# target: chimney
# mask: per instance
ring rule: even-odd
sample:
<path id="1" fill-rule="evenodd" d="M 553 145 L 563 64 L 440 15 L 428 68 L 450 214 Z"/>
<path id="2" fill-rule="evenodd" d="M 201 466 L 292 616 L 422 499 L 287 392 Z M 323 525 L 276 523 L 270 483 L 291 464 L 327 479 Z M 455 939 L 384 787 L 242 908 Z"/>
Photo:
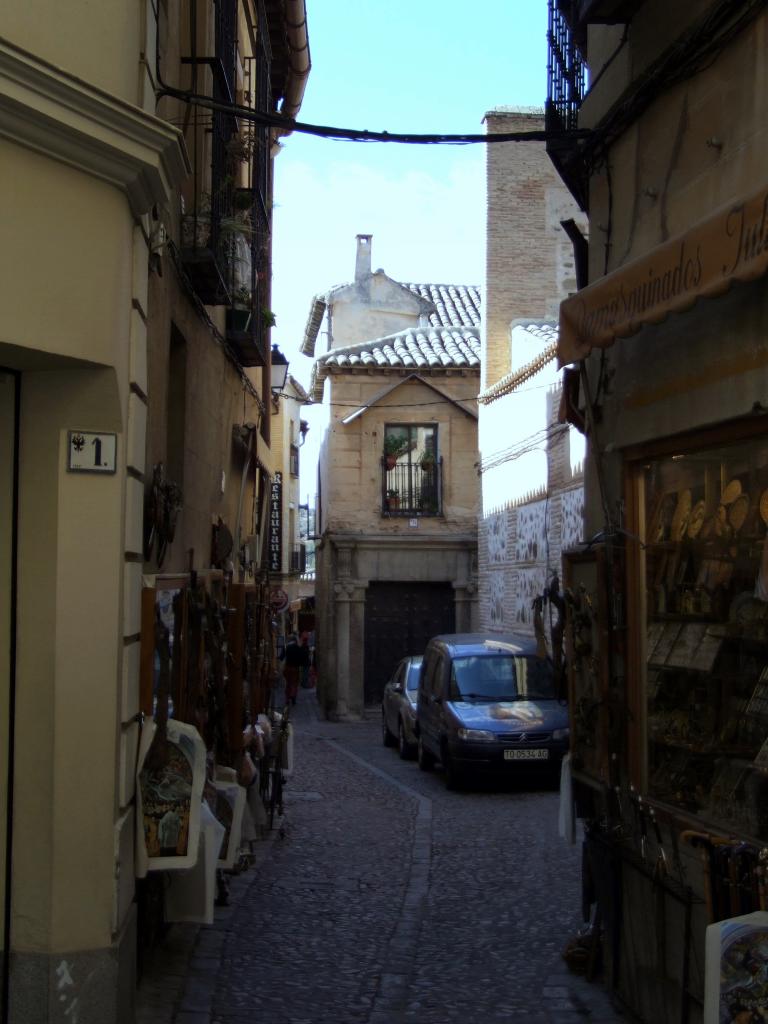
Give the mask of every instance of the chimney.
<path id="1" fill-rule="evenodd" d="M 371 265 L 372 235 L 368 234 L 357 234 L 357 246 L 355 270 L 355 283 L 361 283 L 367 280 L 371 275 Z"/>

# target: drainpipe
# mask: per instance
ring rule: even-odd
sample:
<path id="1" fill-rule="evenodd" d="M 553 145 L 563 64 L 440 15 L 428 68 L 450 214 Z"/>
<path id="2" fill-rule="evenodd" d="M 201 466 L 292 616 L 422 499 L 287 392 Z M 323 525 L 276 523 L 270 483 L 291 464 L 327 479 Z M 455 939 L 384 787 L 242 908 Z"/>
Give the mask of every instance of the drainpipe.
<path id="1" fill-rule="evenodd" d="M 290 74 L 280 108 L 280 113 L 289 118 L 295 118 L 300 109 L 311 65 L 308 37 L 305 0 L 284 0 L 284 19 L 290 52 L 289 59 Z M 291 131 L 280 131 L 279 135 L 288 135 Z"/>

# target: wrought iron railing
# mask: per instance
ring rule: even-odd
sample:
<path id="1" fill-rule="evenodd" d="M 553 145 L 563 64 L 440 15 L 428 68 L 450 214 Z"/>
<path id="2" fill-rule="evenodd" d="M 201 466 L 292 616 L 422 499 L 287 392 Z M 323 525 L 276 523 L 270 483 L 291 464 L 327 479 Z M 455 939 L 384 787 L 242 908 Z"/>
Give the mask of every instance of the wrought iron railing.
<path id="1" fill-rule="evenodd" d="M 290 568 L 292 572 L 304 573 L 307 567 L 306 548 L 304 544 L 293 545 L 291 553 L 291 563 Z"/>
<path id="2" fill-rule="evenodd" d="M 549 114 L 556 114 L 561 130 L 572 130 L 578 128 L 578 113 L 586 93 L 587 79 L 587 68 L 578 49 L 571 28 L 559 8 L 556 0 L 549 0 L 548 42 L 549 48 L 547 105 Z"/>
<path id="3" fill-rule="evenodd" d="M 250 314 L 244 327 L 242 310 L 231 310 L 228 337 L 244 366 L 266 366 L 268 361 L 269 337 L 271 222 L 270 201 L 271 179 L 271 160 L 268 128 L 243 120 L 239 126 L 239 134 L 230 145 L 230 154 L 247 166 L 246 185 L 236 191 L 232 239 L 231 293 L 236 306 L 247 307 Z M 271 55 L 268 28 L 262 2 L 257 7 L 256 52 L 245 60 L 245 91 L 255 110 L 270 111 L 273 105 L 270 80 Z"/>
<path id="4" fill-rule="evenodd" d="M 197 293 L 206 304 L 222 304 L 230 300 L 233 246 L 230 232 L 233 216 L 234 178 L 232 171 L 231 143 L 238 127 L 234 116 L 222 108 L 211 113 L 210 128 L 210 169 L 202 157 L 193 159 L 195 174 L 191 207 L 185 212 L 182 243 L 182 258 Z M 237 17 L 237 0 L 214 0 L 214 29 L 213 52 L 200 55 L 194 50 L 182 59 L 182 63 L 195 66 L 206 65 L 211 69 L 212 99 L 225 107 L 234 102 L 236 83 Z M 194 142 L 195 153 L 199 143 L 196 135 Z"/>
<path id="5" fill-rule="evenodd" d="M 381 462 L 382 496 L 382 515 L 408 517 L 442 515 L 442 496 L 443 462 L 442 458 L 431 461 L 394 463 L 388 462 L 386 455 Z"/>

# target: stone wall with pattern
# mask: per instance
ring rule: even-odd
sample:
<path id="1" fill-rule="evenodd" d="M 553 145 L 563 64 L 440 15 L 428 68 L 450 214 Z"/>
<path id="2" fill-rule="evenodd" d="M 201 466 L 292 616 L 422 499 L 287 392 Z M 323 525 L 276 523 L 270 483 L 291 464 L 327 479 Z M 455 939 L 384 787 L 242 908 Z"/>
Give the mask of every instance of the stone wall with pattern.
<path id="1" fill-rule="evenodd" d="M 536 596 L 541 595 L 556 573 L 562 579 L 561 552 L 578 546 L 583 540 L 584 491 L 582 468 L 578 466 L 572 469 L 569 456 L 568 434 L 564 433 L 549 445 L 547 453 L 548 481 L 544 491 L 496 509 L 485 511 L 480 519 L 478 538 L 478 605 L 480 629 L 484 632 L 533 632 L 532 604 Z M 550 425 L 556 424 L 559 401 L 559 389 L 547 395 Z"/>

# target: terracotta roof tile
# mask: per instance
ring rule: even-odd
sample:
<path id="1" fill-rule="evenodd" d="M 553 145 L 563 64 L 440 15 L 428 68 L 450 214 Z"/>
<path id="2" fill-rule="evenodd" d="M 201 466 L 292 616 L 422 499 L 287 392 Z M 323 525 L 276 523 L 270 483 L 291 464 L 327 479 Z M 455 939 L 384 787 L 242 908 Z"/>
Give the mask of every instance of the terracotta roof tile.
<path id="1" fill-rule="evenodd" d="M 480 369 L 480 340 L 478 327 L 433 328 L 426 327 L 411 328 L 386 337 L 334 350 L 315 361 L 309 390 L 313 401 L 321 401 L 324 378 L 335 369 L 358 369 L 372 367 L 399 369 L 431 368 L 438 369 Z"/>

